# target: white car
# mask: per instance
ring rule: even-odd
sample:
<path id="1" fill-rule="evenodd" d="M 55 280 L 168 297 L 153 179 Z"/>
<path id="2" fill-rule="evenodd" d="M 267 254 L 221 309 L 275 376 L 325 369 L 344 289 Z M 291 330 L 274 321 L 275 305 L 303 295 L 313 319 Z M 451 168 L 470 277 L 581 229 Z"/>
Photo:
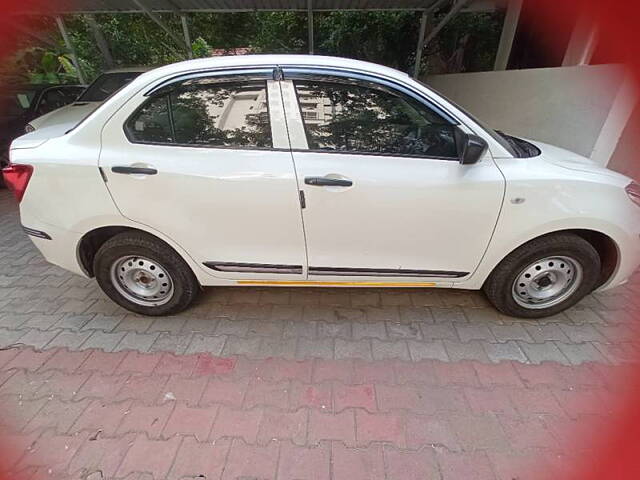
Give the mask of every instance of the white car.
<path id="1" fill-rule="evenodd" d="M 640 261 L 640 185 L 564 149 L 496 133 L 424 85 L 395 70 L 364 62 L 331 57 L 266 55 L 199 59 L 170 65 L 143 74 L 115 94 L 69 133 L 43 127 L 12 142 L 10 167 L 4 171 L 20 203 L 22 226 L 49 262 L 96 280 L 107 295 L 130 311 L 150 315 L 172 314 L 188 307 L 202 286 L 434 287 L 483 289 L 496 307 L 507 315 L 534 318 L 554 314 L 574 304 L 593 289 L 608 289 L 626 281 Z"/>
<path id="2" fill-rule="evenodd" d="M 149 70 L 149 68 L 141 67 L 132 67 L 106 71 L 96 78 L 76 100 L 72 103 L 34 119 L 27 125 L 25 131 L 28 133 L 40 128 L 47 127 L 53 125 L 59 125 L 61 129 L 68 129 L 72 128 L 93 111 L 112 94 L 134 79 L 142 73 Z"/>

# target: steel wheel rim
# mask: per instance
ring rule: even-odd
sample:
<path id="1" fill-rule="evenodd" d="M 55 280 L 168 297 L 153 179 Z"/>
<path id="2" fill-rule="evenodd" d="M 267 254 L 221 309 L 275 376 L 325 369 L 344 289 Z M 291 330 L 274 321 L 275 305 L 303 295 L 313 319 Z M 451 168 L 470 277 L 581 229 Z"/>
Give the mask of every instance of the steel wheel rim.
<path id="1" fill-rule="evenodd" d="M 512 288 L 512 296 L 515 302 L 522 307 L 529 309 L 540 309 L 552 307 L 562 302 L 571 296 L 581 285 L 583 276 L 583 269 L 579 262 L 570 256 L 551 256 L 533 262 L 521 271 L 514 281 Z"/>
<path id="2" fill-rule="evenodd" d="M 140 256 L 123 256 L 112 263 L 110 274 L 112 283 L 118 292 L 129 301 L 142 306 L 158 306 L 163 305 L 170 301 L 174 292 L 174 286 L 171 277 L 165 268 L 159 262 Z"/>

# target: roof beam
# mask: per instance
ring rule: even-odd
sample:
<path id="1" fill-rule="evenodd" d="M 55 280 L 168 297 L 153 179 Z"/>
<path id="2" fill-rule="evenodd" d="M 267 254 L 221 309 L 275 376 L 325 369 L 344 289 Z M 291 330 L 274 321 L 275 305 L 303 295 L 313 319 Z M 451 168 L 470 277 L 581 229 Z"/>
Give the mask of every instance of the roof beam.
<path id="1" fill-rule="evenodd" d="M 68 34 L 62 16 L 55 16 L 56 23 L 65 43 L 66 47 L 69 51 L 72 62 L 76 70 L 79 79 L 82 84 L 86 84 L 86 80 L 82 71 L 75 48 Z"/>
<path id="2" fill-rule="evenodd" d="M 191 46 L 186 44 L 184 40 L 174 33 L 164 22 L 157 13 L 154 12 L 148 7 L 140 0 L 133 0 L 134 3 L 145 13 L 163 30 L 173 39 L 176 44 L 183 48 L 187 55 L 191 50 Z"/>
<path id="3" fill-rule="evenodd" d="M 187 54 L 189 59 L 193 59 L 193 51 L 191 38 L 189 28 L 187 14 L 180 14 L 181 21 L 183 32 L 184 40 L 187 46 Z"/>
<path id="4" fill-rule="evenodd" d="M 309 54 L 314 55 L 314 28 L 313 5 L 313 0 L 307 0 L 307 6 L 308 28 L 308 44 Z"/>
<path id="5" fill-rule="evenodd" d="M 498 48 L 494 65 L 494 70 L 506 70 L 510 56 L 521 12 L 523 0 L 510 0 L 508 3 L 502 30 Z"/>
<path id="6" fill-rule="evenodd" d="M 91 29 L 97 45 L 102 55 L 105 62 L 105 66 L 108 68 L 113 68 L 114 62 L 108 43 L 102 31 L 93 14 L 87 14 L 85 17 Z"/>
<path id="7" fill-rule="evenodd" d="M 454 3 L 451 9 L 443 18 L 440 22 L 434 29 L 430 31 L 424 42 L 423 48 L 427 46 L 440 32 L 456 14 L 460 12 L 471 0 L 459 0 Z"/>

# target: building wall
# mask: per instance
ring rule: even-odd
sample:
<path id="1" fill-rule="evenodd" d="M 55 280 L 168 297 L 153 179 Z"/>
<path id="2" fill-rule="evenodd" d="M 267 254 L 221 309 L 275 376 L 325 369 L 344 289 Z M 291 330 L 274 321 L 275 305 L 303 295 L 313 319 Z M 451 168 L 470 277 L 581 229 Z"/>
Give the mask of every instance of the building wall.
<path id="1" fill-rule="evenodd" d="M 625 75 L 622 67 L 615 65 L 586 65 L 578 66 L 483 72 L 431 76 L 422 80 L 430 86 L 481 119 L 491 127 L 516 135 L 557 145 L 589 157 Z"/>

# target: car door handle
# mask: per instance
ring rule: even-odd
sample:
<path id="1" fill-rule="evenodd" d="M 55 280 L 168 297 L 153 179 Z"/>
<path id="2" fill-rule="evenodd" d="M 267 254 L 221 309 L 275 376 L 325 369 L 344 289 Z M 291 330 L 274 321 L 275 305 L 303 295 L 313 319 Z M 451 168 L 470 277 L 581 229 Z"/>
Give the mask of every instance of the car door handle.
<path id="1" fill-rule="evenodd" d="M 158 173 L 157 169 L 153 168 L 145 167 L 118 166 L 117 166 L 111 167 L 112 173 L 125 174 L 148 175 L 154 175 Z"/>
<path id="2" fill-rule="evenodd" d="M 343 179 L 324 177 L 304 177 L 305 184 L 313 186 L 330 186 L 349 187 L 353 185 L 352 181 L 348 179 Z"/>

